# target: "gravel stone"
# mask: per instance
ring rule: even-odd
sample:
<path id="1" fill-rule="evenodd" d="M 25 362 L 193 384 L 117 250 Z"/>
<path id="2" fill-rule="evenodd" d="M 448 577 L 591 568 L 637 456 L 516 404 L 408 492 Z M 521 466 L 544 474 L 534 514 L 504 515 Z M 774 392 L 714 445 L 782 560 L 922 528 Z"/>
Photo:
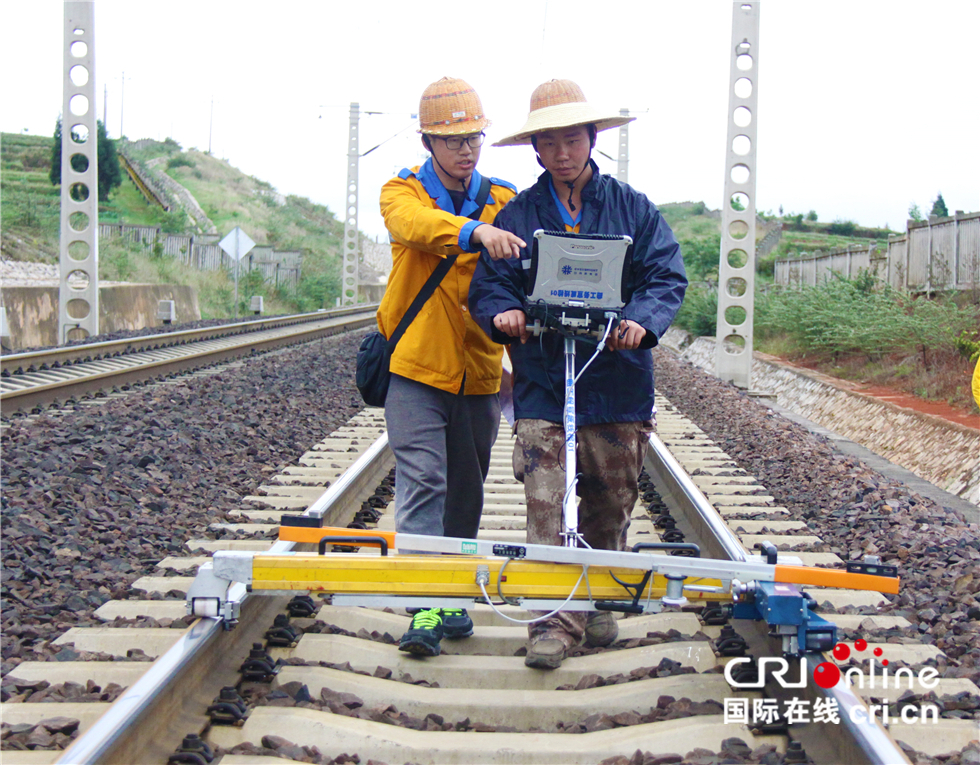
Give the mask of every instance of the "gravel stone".
<path id="1" fill-rule="evenodd" d="M 101 624 L 92 612 L 110 598 L 139 599 L 145 596 L 129 589 L 137 577 L 161 575 L 154 565 L 166 556 L 187 554 L 183 543 L 190 538 L 245 538 L 236 532 L 208 530 L 212 522 L 240 522 L 241 497 L 257 492 L 258 486 L 364 407 L 353 383 L 353 363 L 361 332 L 328 338 L 224 366 L 215 374 L 181 376 L 162 384 L 148 385 L 94 406 L 81 403 L 40 415 L 4 418 L 2 494 L 0 501 L 2 544 L 0 655 L 4 675 L 21 660 L 81 660 L 83 652 L 50 643 L 70 627 Z M 184 599 L 176 590 L 163 599 Z"/>

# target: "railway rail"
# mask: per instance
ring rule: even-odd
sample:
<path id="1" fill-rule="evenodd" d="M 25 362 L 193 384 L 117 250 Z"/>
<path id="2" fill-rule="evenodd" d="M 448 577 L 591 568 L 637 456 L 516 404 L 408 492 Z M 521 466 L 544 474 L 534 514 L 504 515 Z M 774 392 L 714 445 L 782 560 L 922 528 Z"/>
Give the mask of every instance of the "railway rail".
<path id="1" fill-rule="evenodd" d="M 127 386 L 200 368 L 209 365 L 375 324 L 377 305 L 362 305 L 350 308 L 271 318 L 255 319 L 213 327 L 158 334 L 89 344 L 61 347 L 4 356 L 0 361 L 0 404 L 5 412 L 24 411 L 123 388 Z"/>
<path id="2" fill-rule="evenodd" d="M 286 612 L 288 597 L 250 597 L 244 592 L 240 625 L 226 632 L 217 619 L 201 619 L 187 629 L 75 628 L 60 637 L 58 643 L 112 655 L 112 662 L 24 662 L 12 673 L 26 684 L 75 682 L 126 687 L 114 704 L 59 704 L 58 716 L 79 719 L 79 735 L 67 751 L 4 752 L 3 762 L 162 762 L 183 745 L 183 762 L 194 762 L 195 733 L 224 751 L 223 765 L 256 763 L 245 742 L 279 744 L 278 756 L 302 753 L 286 745 L 316 747 L 328 760 L 344 752 L 383 762 L 594 762 L 639 750 L 684 753 L 698 746 L 718 751 L 731 736 L 743 739 L 750 749 L 770 745 L 781 751 L 801 743 L 815 763 L 908 762 L 894 738 L 927 752 L 935 732 L 895 723 L 890 732 L 875 723 L 843 724 L 827 735 L 828 723 L 777 725 L 757 736 L 748 725 L 723 722 L 715 703 L 726 697 L 761 698 L 759 691 L 731 690 L 718 670 L 728 659 L 715 654 L 723 626 L 704 624 L 690 611 L 621 619 L 620 649 L 573 656 L 555 673 L 527 670 L 515 653 L 523 642 L 523 629 L 506 625 L 484 607 L 472 609 L 478 632 L 466 641 L 444 642 L 444 656 L 424 661 L 398 653 L 395 646 L 370 636 L 399 635 L 409 621 L 403 613 L 319 605 L 311 615 L 291 619 L 298 638 L 282 648 L 264 644 L 252 661 L 284 661 L 267 683 L 241 677 L 251 649 Z M 391 467 L 380 411 L 366 410 L 274 478 L 242 510 L 242 524 L 224 525 L 243 539 L 187 541 L 188 555 L 160 561 L 161 576 L 136 581 L 134 588 L 157 599 L 110 601 L 98 610 L 103 620 L 176 617 L 184 614 L 184 601 L 159 599 L 188 591 L 195 568 L 217 549 L 268 549 L 282 511 L 322 515 L 329 525 L 346 525 L 372 496 L 376 506 L 383 495 L 374 491 Z M 646 471 L 687 541 L 697 542 L 709 557 L 739 559 L 765 538 L 810 564 L 840 565 L 835 555 L 805 551 L 818 542 L 798 522 L 786 522 L 766 491 L 661 397 L 659 438 L 654 438 Z M 523 490 L 509 475 L 511 440 L 502 435 L 494 451 L 482 537 L 512 542 L 522 539 Z M 248 699 L 242 726 L 215 724 L 206 713 L 220 698 L 225 687 Z M 636 712 L 671 703 L 670 697 L 691 700 L 701 715 L 641 723 Z M 55 713 L 51 704 L 4 704 L 4 722 L 30 724 Z M 880 602 L 873 594 L 825 591 L 814 595 L 831 610 Z M 645 500 L 634 512 L 630 543 L 661 536 Z M 737 628 L 756 657 L 772 655 L 777 646 L 761 631 L 738 621 Z M 920 663 L 935 647 L 884 645 L 891 662 Z M 970 721 L 945 721 L 944 736 L 959 749 L 971 737 Z M 834 689 L 840 709 L 866 707 L 869 698 Z M 868 614 L 828 615 L 840 627 L 858 629 Z M 301 688 L 313 699 L 332 700 L 334 715 L 305 701 Z M 135 647 L 157 660 L 151 664 L 126 660 Z M 944 681 L 947 693 L 961 692 L 968 681 Z M 902 627 L 900 617 L 878 617 L 878 623 Z M 393 528 L 390 514 L 381 515 L 378 528 Z M 769 683 L 762 693 L 774 699 L 780 690 Z M 807 656 L 811 668 L 828 657 Z M 286 552 L 290 543 L 277 542 L 273 547 Z M 668 668 L 658 678 L 650 666 Z M 672 674 L 673 661 L 687 673 Z M 557 730 L 588 730 L 574 736 Z M 812 698 L 824 691 L 809 686 Z"/>

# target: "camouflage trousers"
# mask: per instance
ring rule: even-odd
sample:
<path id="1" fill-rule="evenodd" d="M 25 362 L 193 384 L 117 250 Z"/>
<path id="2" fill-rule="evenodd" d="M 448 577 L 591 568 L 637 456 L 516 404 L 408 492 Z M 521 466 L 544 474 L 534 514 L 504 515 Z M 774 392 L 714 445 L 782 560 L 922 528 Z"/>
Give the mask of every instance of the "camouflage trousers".
<path id="1" fill-rule="evenodd" d="M 653 422 L 643 421 L 591 425 L 578 428 L 576 457 L 578 476 L 578 530 L 591 547 L 598 549 L 624 550 L 631 513 L 638 498 L 638 481 Z M 565 437 L 562 425 L 544 420 L 521 419 L 516 424 L 517 441 L 514 453 L 514 476 L 524 481 L 527 510 L 527 544 L 563 545 L 562 501 L 565 491 L 564 449 Z M 570 647 L 581 641 L 589 612 L 566 611 L 529 626 L 529 638 L 558 637 Z"/>

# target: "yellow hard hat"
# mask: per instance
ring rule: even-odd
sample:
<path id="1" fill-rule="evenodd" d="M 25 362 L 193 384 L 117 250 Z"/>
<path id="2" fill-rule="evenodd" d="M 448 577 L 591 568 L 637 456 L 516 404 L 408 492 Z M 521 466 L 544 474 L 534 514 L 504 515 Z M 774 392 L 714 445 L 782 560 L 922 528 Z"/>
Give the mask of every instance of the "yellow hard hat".
<path id="1" fill-rule="evenodd" d="M 492 123 L 484 116 L 481 100 L 475 90 L 462 79 L 444 77 L 426 88 L 422 96 L 419 109 L 420 133 L 439 135 L 460 135 L 480 132 Z"/>

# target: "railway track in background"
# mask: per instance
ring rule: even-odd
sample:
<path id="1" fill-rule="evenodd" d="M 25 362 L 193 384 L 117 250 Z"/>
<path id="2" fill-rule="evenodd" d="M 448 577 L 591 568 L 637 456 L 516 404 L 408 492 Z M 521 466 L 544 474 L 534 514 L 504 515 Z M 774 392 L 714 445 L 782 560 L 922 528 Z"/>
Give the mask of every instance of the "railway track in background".
<path id="1" fill-rule="evenodd" d="M 36 410 L 42 407 L 106 393 L 151 380 L 163 378 L 215 364 L 375 324 L 377 305 L 362 305 L 358 307 L 265 319 L 256 319 L 214 327 L 159 334 L 3 356 L 0 361 L 0 405 L 5 413 Z"/>
<path id="2" fill-rule="evenodd" d="M 339 713 L 265 703 L 251 704 L 242 727 L 211 724 L 205 712 L 223 687 L 234 687 L 246 700 L 269 699 L 268 685 L 242 679 L 239 668 L 286 607 L 286 599 L 253 596 L 244 604 L 242 624 L 227 633 L 207 618 L 186 629 L 112 627 L 68 630 L 57 643 L 112 655 L 113 662 L 24 662 L 11 674 L 26 684 L 77 682 L 128 687 L 115 705 L 79 704 L 59 708 L 59 716 L 79 718 L 81 733 L 64 762 L 164 762 L 187 734 L 205 732 L 207 740 L 226 749 L 274 735 L 333 757 L 345 752 L 384 762 L 598 762 L 617 753 L 629 757 L 636 750 L 684 753 L 699 745 L 718 751 L 726 738 L 741 737 L 751 749 L 768 743 L 782 750 L 797 740 L 817 763 L 905 761 L 889 735 L 877 725 L 839 727 L 841 735 L 827 736 L 827 724 L 798 725 L 756 737 L 746 725 L 724 724 L 708 701 L 756 694 L 730 689 L 717 669 L 723 661 L 712 648 L 723 627 L 703 624 L 694 613 L 666 613 L 621 619 L 621 638 L 638 644 L 571 658 L 555 673 L 527 670 L 515 653 L 524 642 L 523 628 L 508 626 L 485 608 L 472 609 L 478 632 L 469 640 L 443 643 L 445 656 L 423 661 L 398 653 L 396 646 L 371 638 L 386 633 L 396 638 L 409 622 L 404 614 L 321 605 L 314 616 L 293 619 L 293 627 L 307 631 L 291 646 L 265 648 L 268 659 L 302 663 L 280 668 L 273 682 L 276 689 L 305 686 L 312 699 L 347 699 L 349 712 L 369 710 L 356 719 Z M 660 436 L 673 456 L 656 449 L 646 468 L 686 540 L 698 542 L 708 557 L 746 556 L 763 537 L 812 564 L 840 565 L 833 555 L 806 550 L 819 542 L 796 522 L 784 522 L 770 495 L 660 397 Z M 242 523 L 223 527 L 245 537 L 236 541 L 188 540 L 186 556 L 159 561 L 161 576 L 138 579 L 133 588 L 155 599 L 185 593 L 196 567 L 215 549 L 268 549 L 280 513 L 312 507 L 332 525 L 346 525 L 390 468 L 380 411 L 367 409 L 347 427 L 334 433 L 271 481 L 242 510 Z M 508 475 L 512 443 L 503 435 L 494 449 L 482 537 L 522 542 L 522 488 Z M 175 619 L 184 614 L 184 600 L 111 600 L 96 612 L 102 620 Z M 639 714 L 669 697 L 689 699 L 703 715 L 642 723 Z M 857 605 L 872 607 L 883 598 L 875 594 L 827 591 L 815 594 L 831 611 Z M 54 712 L 52 704 L 4 704 L 4 720 L 28 724 Z M 884 646 L 893 663 L 919 664 L 938 650 L 931 646 L 888 645 Z M 660 535 L 644 504 L 637 504 L 629 542 L 654 540 Z M 929 752 L 937 731 L 894 725 L 891 732 L 918 750 Z M 964 746 L 971 735 L 971 721 L 944 721 L 944 751 Z M 774 649 L 765 635 L 737 624 L 755 656 L 770 655 Z M 19 757 L 7 750 L 3 762 L 55 762 L 59 753 L 35 751 Z M 869 618 L 866 613 L 827 616 L 843 628 L 857 629 Z M 945 680 L 942 693 L 978 692 L 969 680 Z M 249 755 L 234 754 L 220 760 L 227 765 L 255 763 Z M 420 730 L 396 725 L 405 714 L 431 728 Z M 903 627 L 901 618 L 877 616 L 878 624 Z M 158 661 L 152 665 L 132 660 L 134 649 Z M 577 735 L 555 732 L 559 723 L 565 731 L 581 724 L 588 732 Z M 397 681 L 407 675 L 439 688 Z M 650 677 L 650 667 L 666 667 L 665 677 Z M 841 704 L 862 704 L 854 696 L 837 699 Z M 381 517 L 379 527 L 391 526 L 390 515 Z M 468 718 L 469 728 L 455 731 Z M 562 685 L 581 689 L 556 691 Z"/>

